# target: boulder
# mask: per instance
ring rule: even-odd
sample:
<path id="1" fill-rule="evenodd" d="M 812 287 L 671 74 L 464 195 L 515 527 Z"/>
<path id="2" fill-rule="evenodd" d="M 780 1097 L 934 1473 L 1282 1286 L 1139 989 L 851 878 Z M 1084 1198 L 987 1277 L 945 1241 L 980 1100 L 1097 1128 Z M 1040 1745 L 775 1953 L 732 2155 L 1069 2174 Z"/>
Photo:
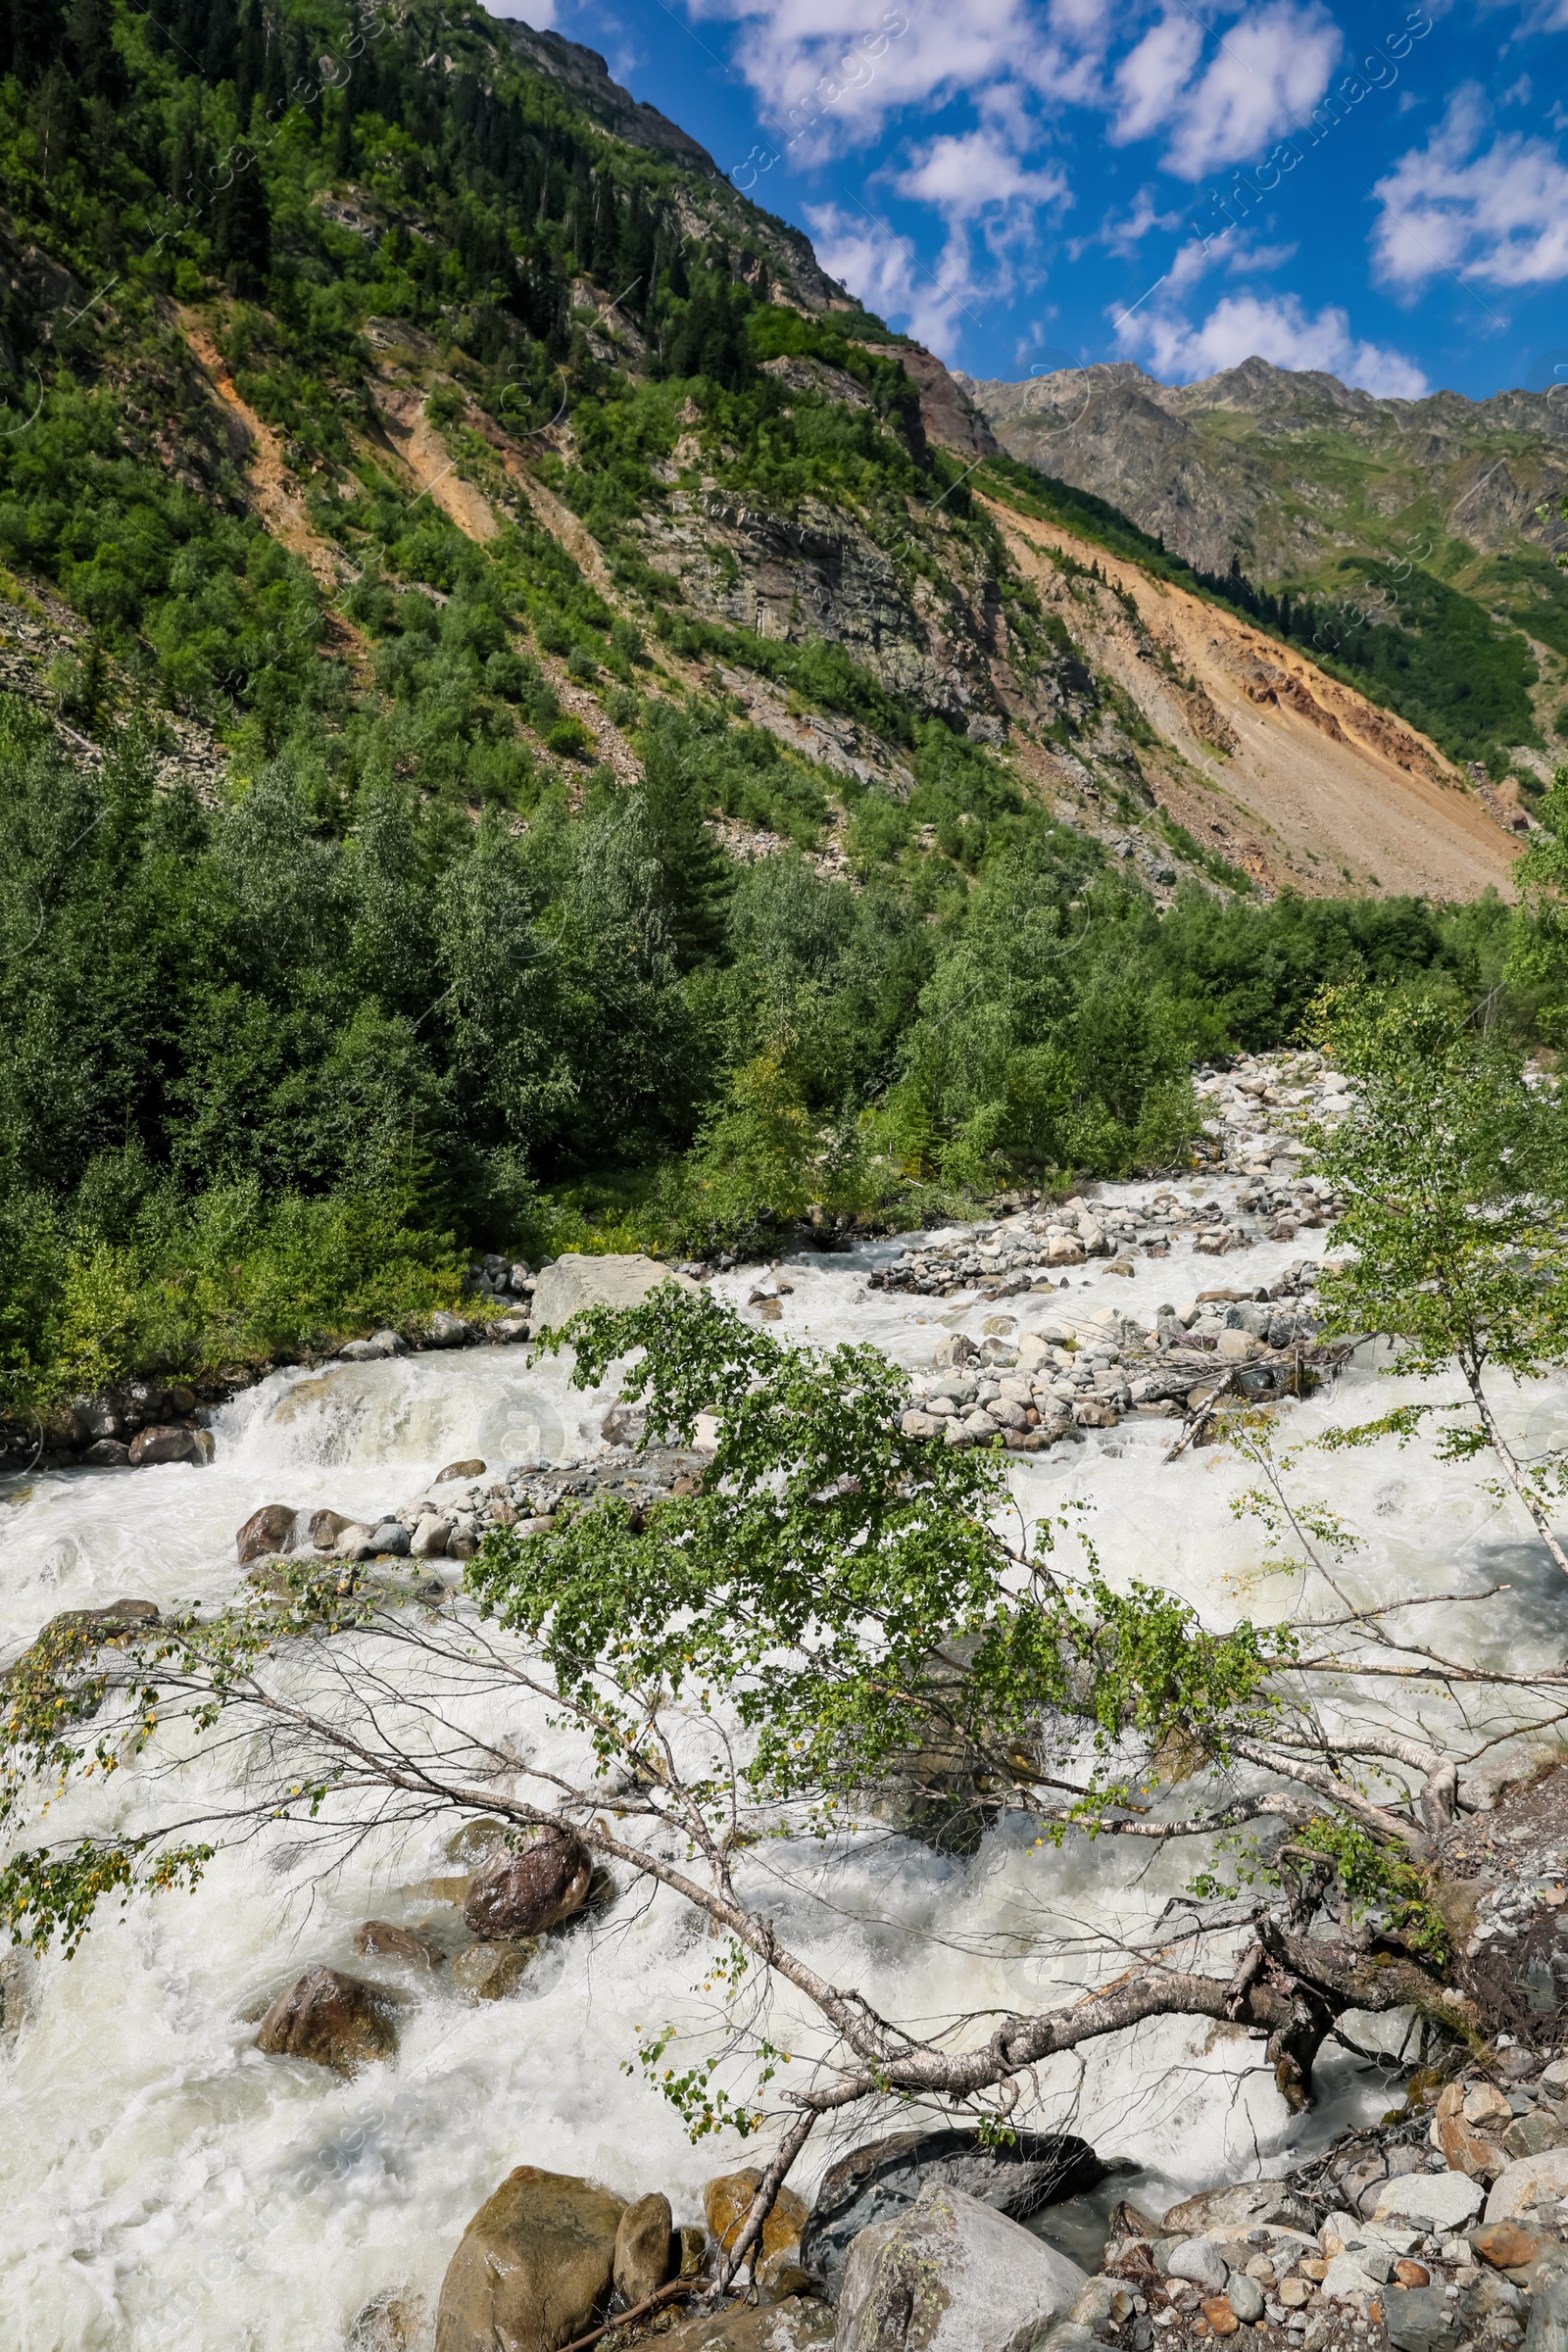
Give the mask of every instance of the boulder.
<path id="1" fill-rule="evenodd" d="M 462 1347 L 470 1337 L 471 1327 L 466 1319 L 448 1310 L 437 1309 L 431 1315 L 427 1331 L 428 1344 L 434 1348 Z"/>
<path id="2" fill-rule="evenodd" d="M 445 1956 L 438 1946 L 413 1932 L 389 1922 L 371 1919 L 365 1922 L 356 1930 L 353 1941 L 355 1951 L 361 1955 L 394 1959 L 428 1971 L 444 1965 Z"/>
<path id="3" fill-rule="evenodd" d="M 1412 2289 L 1389 2286 L 1381 2295 L 1388 2339 L 1395 2352 L 1441 2352 L 1459 2335 L 1458 2314 L 1441 2286 L 1431 2285 Z"/>
<path id="4" fill-rule="evenodd" d="M 1485 2217 L 1487 2224 L 1509 2220 L 1526 2208 L 1538 2187 L 1546 2187 L 1560 2196 L 1568 2193 L 1568 2149 L 1557 2149 L 1526 2157 L 1507 2165 L 1494 2183 L 1487 2199 Z"/>
<path id="5" fill-rule="evenodd" d="M 407 1556 L 411 1548 L 411 1538 L 408 1530 L 400 1521 L 389 1519 L 378 1523 L 370 1532 L 369 1543 L 372 1554 L 376 1556 Z"/>
<path id="6" fill-rule="evenodd" d="M 1254 2324 L 1263 2317 L 1265 2300 L 1260 2283 L 1244 2272 L 1238 2272 L 1229 2278 L 1226 2295 L 1231 2311 L 1237 2320 Z"/>
<path id="7" fill-rule="evenodd" d="M 1529 2322 L 1525 2335 L 1523 2352 L 1568 2352 L 1568 2276 L 1558 2271 L 1539 2283 L 1531 2300 Z"/>
<path id="8" fill-rule="evenodd" d="M 1164 2234 L 1175 2237 L 1200 2236 L 1212 2230 L 1250 2229 L 1277 2224 L 1291 2230 L 1309 2231 L 1315 2227 L 1311 2214 L 1282 2181 L 1264 2180 L 1213 2188 L 1178 2203 L 1165 2213 L 1162 2224 Z"/>
<path id="9" fill-rule="evenodd" d="M 1375 2220 L 1406 2220 L 1442 2235 L 1464 2230 L 1480 2210 L 1484 2194 L 1481 2184 L 1462 2172 L 1448 2171 L 1438 2174 L 1408 2174 L 1385 2182 L 1379 2190 L 1371 2217 Z M 1507 2218 L 1493 2216 L 1489 2205 L 1488 2218 Z"/>
<path id="10" fill-rule="evenodd" d="M 508 1832 L 506 1824 L 492 1817 L 481 1816 L 467 1820 L 447 1839 L 444 1850 L 448 1860 L 473 1866 L 483 1861 L 505 1845 Z"/>
<path id="11" fill-rule="evenodd" d="M 321 1552 L 333 1551 L 339 1536 L 354 1523 L 343 1515 L 327 1509 L 317 1509 L 310 1517 L 307 1528 L 308 1539 L 313 1547 Z"/>
<path id="12" fill-rule="evenodd" d="M 148 1630 L 160 1622 L 160 1612 L 155 1602 L 126 1596 L 99 1608 L 62 1612 L 51 1619 L 43 1630 L 45 1634 L 68 1632 L 92 1636 L 100 1642 L 112 1642 L 136 1632 Z"/>
<path id="13" fill-rule="evenodd" d="M 621 1309 L 638 1304 L 654 1290 L 666 1282 L 689 1292 L 700 1288 L 693 1279 L 643 1254 L 589 1255 L 569 1252 L 558 1258 L 538 1275 L 531 1306 L 531 1322 L 536 1331 L 545 1326 L 559 1327 L 582 1310 L 597 1304 Z"/>
<path id="14" fill-rule="evenodd" d="M 84 1466 L 99 1467 L 122 1467 L 129 1465 L 130 1451 L 128 1445 L 119 1440 L 105 1437 L 95 1440 L 78 1458 Z"/>
<path id="15" fill-rule="evenodd" d="M 410 1545 L 412 1556 L 418 1558 L 431 1558 L 444 1556 L 452 1523 L 448 1519 L 431 1514 L 419 1517 L 416 1525 Z"/>
<path id="16" fill-rule="evenodd" d="M 1168 2276 L 1187 2280 L 1198 2286 L 1202 2293 L 1212 2296 L 1225 2292 L 1230 2273 L 1230 2265 L 1212 2240 L 1204 2235 L 1180 2239 L 1167 2255 L 1165 2266 Z"/>
<path id="17" fill-rule="evenodd" d="M 610 2291 L 623 2201 L 587 2180 L 523 2165 L 513 2172 L 474 2216 L 449 2264 L 440 2291 L 434 2352 L 554 2352 L 588 2330 Z"/>
<path id="18" fill-rule="evenodd" d="M 614 2288 L 624 2308 L 633 2309 L 651 2296 L 671 2277 L 673 2237 L 671 2204 L 662 2192 L 652 2192 L 626 2207 L 616 2228 L 612 2275 Z"/>
<path id="19" fill-rule="evenodd" d="M 832 2307 L 813 2297 L 797 2293 L 765 2307 L 736 2301 L 715 2311 L 681 2321 L 659 2340 L 662 2352 L 820 2352 L 833 2341 L 835 2325 Z"/>
<path id="20" fill-rule="evenodd" d="M 408 2287 L 383 2290 L 361 2308 L 351 2323 L 346 2339 L 347 2352 L 423 2352 L 428 2340 L 429 2311 L 424 2296 Z"/>
<path id="21" fill-rule="evenodd" d="M 128 1448 L 128 1465 L 137 1466 L 183 1462 L 205 1464 L 213 1458 L 214 1444 L 209 1432 L 176 1425 L 156 1424 L 144 1428 L 133 1438 Z"/>
<path id="22" fill-rule="evenodd" d="M 748 2168 L 714 2178 L 705 2184 L 703 2195 L 704 2215 L 710 2233 L 726 2252 L 733 2244 L 749 2211 L 761 2178 L 760 2170 Z M 788 2187 L 780 2187 L 762 2230 L 761 2258 L 765 2262 L 799 2246 L 808 2214 L 803 2199 Z"/>
<path id="23" fill-rule="evenodd" d="M 396 2052 L 396 2034 L 388 2009 L 388 1996 L 382 1989 L 326 1966 L 311 1967 L 271 2004 L 262 2022 L 255 2045 L 264 2052 L 302 2058 L 348 2075 L 367 2062 L 390 2058 Z"/>
<path id="24" fill-rule="evenodd" d="M 1010 2145 L 984 2146 L 972 2131 L 947 2130 L 901 2132 L 862 2145 L 839 2160 L 823 2177 L 803 2240 L 802 2258 L 808 2270 L 835 2282 L 842 2274 L 851 2241 L 861 2229 L 908 2211 L 925 2186 L 948 2184 L 1010 2217 L 1022 2220 L 1054 2200 L 1078 2194 L 1101 2179 L 1103 2170 L 1089 2143 L 1071 2134 L 1015 2133 Z"/>
<path id="25" fill-rule="evenodd" d="M 851 2248 L 839 2299 L 836 2352 L 1026 2352 L 1051 2325 L 1069 2311 L 1087 2278 L 1078 2266 L 998 2211 L 944 2183 L 924 2188 L 907 2213 L 862 2230 Z"/>
<path id="26" fill-rule="evenodd" d="M 536 1936 L 571 1917 L 586 1901 L 594 1868 L 588 1851 L 569 1832 L 549 1830 L 539 1834 L 519 1850 L 503 1850 L 473 1876 L 464 1907 L 466 1923 L 475 1935 L 492 1941 Z"/>
<path id="27" fill-rule="evenodd" d="M 452 1966 L 452 1982 L 473 2000 L 495 2000 L 505 1998 L 515 1989 L 539 1950 L 538 1938 L 522 1938 L 500 1942 L 479 1942 L 457 1953 Z"/>
<path id="28" fill-rule="evenodd" d="M 345 1521 L 329 1548 L 333 1556 L 351 1560 L 360 1560 L 373 1555 L 372 1529 L 365 1522 Z"/>
<path id="29" fill-rule="evenodd" d="M 293 1507 L 271 1502 L 260 1507 L 242 1525 L 236 1533 L 236 1550 L 239 1563 L 244 1566 L 268 1555 L 286 1553 L 293 1546 L 296 1516 Z"/>
<path id="30" fill-rule="evenodd" d="M 431 1482 L 432 1486 L 460 1481 L 468 1481 L 484 1475 L 487 1466 L 484 1460 L 477 1456 L 451 1462 L 438 1472 Z"/>

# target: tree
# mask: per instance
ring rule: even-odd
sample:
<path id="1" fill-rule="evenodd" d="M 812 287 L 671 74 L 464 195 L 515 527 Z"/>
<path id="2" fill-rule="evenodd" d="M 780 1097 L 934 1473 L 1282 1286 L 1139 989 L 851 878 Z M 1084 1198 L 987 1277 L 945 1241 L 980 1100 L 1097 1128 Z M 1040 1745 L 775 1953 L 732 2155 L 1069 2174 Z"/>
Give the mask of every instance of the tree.
<path id="1" fill-rule="evenodd" d="M 1245 1432 L 1275 1540 L 1298 1544 L 1327 1599 L 1294 1625 L 1209 1627 L 1173 1595 L 1068 1562 L 1062 1529 L 1008 1519 L 1002 1453 L 949 1449 L 902 1434 L 902 1376 L 872 1348 L 784 1346 L 709 1298 L 664 1288 L 628 1312 L 594 1309 L 545 1344 L 572 1343 L 579 1387 L 631 1358 L 623 1391 L 646 1404 L 650 1439 L 692 1441 L 699 1411 L 718 1414 L 718 1446 L 698 1489 L 638 1508 L 605 1497 L 539 1534 L 491 1533 L 459 1596 L 433 1605 L 341 1567 L 293 1569 L 281 1595 L 115 1633 L 59 1620 L 11 1672 L 3 1746 L 5 1814 L 16 1843 L 0 1881 L 0 1913 L 15 1937 L 74 1947 L 106 1898 L 192 1883 L 220 1842 L 288 1829 L 339 1849 L 444 1815 L 500 1815 L 519 1837 L 565 1822 L 601 1861 L 689 1904 L 726 1938 L 730 2033 L 683 2074 L 655 2031 L 640 2056 L 696 2135 L 722 2124 L 780 2135 L 722 2278 L 741 2267 L 785 2174 L 824 2118 L 931 2105 L 1005 2130 L 1041 2062 L 1163 2015 L 1239 2024 L 1261 2039 L 1287 2103 L 1310 2103 L 1315 2054 L 1348 2009 L 1410 2009 L 1450 2034 L 1469 2031 L 1432 1884 L 1432 1844 L 1454 1811 L 1457 1752 L 1390 1722 L 1354 1694 L 1385 1674 L 1440 1693 L 1470 1682 L 1557 1713 L 1568 1673 L 1485 1675 L 1391 1630 L 1397 1611 L 1356 1604 L 1315 1514 L 1296 1507 L 1263 1434 Z M 973 1833 L 1010 1807 L 1032 1817 L 1045 1851 L 1074 1836 L 1132 1839 L 1147 1850 L 1200 1839 L 1205 1868 L 1192 1886 L 1197 1935 L 1121 1943 L 1084 1993 L 1044 2009 L 906 2026 L 813 1965 L 778 1924 L 793 1852 L 840 1852 L 890 1800 L 906 1828 Z M 30 1822 L 70 1782 L 119 1769 L 144 1755 L 162 1817 L 134 1836 L 106 1827 L 63 1846 L 27 1843 Z M 206 1811 L 181 1800 L 179 1759 L 216 1740 L 245 1758 L 244 1778 Z M 574 1734 L 578 1761 L 524 1764 L 497 1721 L 532 1707 Z M 792 1985 L 818 2023 L 810 2050 L 783 2051 L 754 2010 L 776 1981 Z M 1251 1839 L 1230 1887 L 1213 1878 L 1214 1840 Z M 1240 1926 L 1233 1966 L 1204 1967 L 1202 1935 Z M 1160 1759 L 1186 1757 L 1180 1796 L 1160 1795 Z M 767 2089 L 791 2055 L 805 2059 L 771 2107 Z"/>
<path id="2" fill-rule="evenodd" d="M 1568 1551 L 1550 1524 L 1549 1500 L 1562 1492 L 1566 1457 L 1555 1450 L 1527 1463 L 1507 1437 L 1487 1382 L 1494 1373 L 1526 1381 L 1568 1359 L 1568 1138 L 1557 1085 L 1527 1070 L 1520 1051 L 1496 1032 L 1481 1034 L 1444 1004 L 1401 997 L 1343 993 L 1326 999 L 1321 1032 L 1337 1063 L 1357 1086 L 1356 1111 L 1319 1141 L 1322 1165 L 1346 1202 L 1334 1235 L 1354 1252 L 1326 1276 L 1322 1289 L 1335 1332 L 1388 1335 L 1396 1344 L 1392 1372 L 1430 1380 L 1458 1367 L 1474 1418 L 1449 1405 L 1404 1410 L 1376 1425 L 1408 1431 L 1424 1411 L 1459 1412 L 1440 1443 L 1445 1458 L 1467 1458 L 1490 1449 L 1558 1567 L 1568 1575 Z"/>

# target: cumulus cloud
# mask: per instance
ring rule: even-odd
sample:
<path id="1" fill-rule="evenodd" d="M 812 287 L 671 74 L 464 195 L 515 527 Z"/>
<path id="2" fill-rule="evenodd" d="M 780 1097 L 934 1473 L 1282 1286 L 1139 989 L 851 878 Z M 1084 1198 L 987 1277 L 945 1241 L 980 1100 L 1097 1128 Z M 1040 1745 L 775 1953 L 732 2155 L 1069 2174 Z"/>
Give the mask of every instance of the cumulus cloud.
<path id="1" fill-rule="evenodd" d="M 1421 369 L 1396 351 L 1353 338 L 1346 312 L 1332 305 L 1310 317 L 1296 296 L 1263 297 L 1249 292 L 1224 297 L 1198 326 L 1176 312 L 1161 310 L 1127 320 L 1117 335 L 1130 355 L 1143 354 L 1152 374 L 1185 382 L 1231 368 L 1253 355 L 1287 370 L 1323 370 L 1381 397 L 1417 398 L 1431 388 Z"/>
<path id="2" fill-rule="evenodd" d="M 1165 168 L 1190 181 L 1255 154 L 1310 113 L 1321 98 L 1344 46 L 1340 28 L 1318 0 L 1271 0 L 1271 4 L 1248 13 L 1220 36 L 1217 49 L 1200 71 L 1204 45 L 1197 21 L 1183 14 L 1164 15 L 1117 68 L 1113 82 L 1119 109 L 1110 134 L 1120 144 L 1163 131 L 1168 137 Z"/>
<path id="3" fill-rule="evenodd" d="M 963 326 L 978 323 L 969 302 L 975 291 L 962 265 L 955 272 L 950 255 L 934 270 L 923 265 L 911 241 L 897 234 L 868 213 L 831 204 L 808 210 L 807 217 L 819 261 L 825 270 L 877 314 L 903 323 L 906 330 L 949 361 L 956 358 Z"/>
<path id="4" fill-rule="evenodd" d="M 1568 274 L 1568 169 L 1548 140 L 1515 133 L 1486 138 L 1491 122 L 1483 93 L 1473 84 L 1454 92 L 1444 119 L 1424 148 L 1407 152 L 1372 191 L 1384 208 L 1373 231 L 1374 269 L 1382 282 L 1415 293 L 1439 270 L 1467 271 L 1500 286 L 1529 286 L 1552 282 Z"/>

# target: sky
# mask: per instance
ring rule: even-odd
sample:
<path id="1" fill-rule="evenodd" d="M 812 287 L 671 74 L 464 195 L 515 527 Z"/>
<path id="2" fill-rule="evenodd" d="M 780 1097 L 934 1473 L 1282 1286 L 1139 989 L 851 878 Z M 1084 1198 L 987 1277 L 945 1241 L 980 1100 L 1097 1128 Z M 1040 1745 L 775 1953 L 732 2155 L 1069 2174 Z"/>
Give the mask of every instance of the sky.
<path id="1" fill-rule="evenodd" d="M 973 376 L 1019 379 L 1096 361 L 1132 360 L 1165 382 L 1189 382 L 1257 355 L 1285 368 L 1322 368 L 1384 397 L 1568 384 L 1568 0 L 489 0 L 494 11 L 549 26 L 605 54 L 614 77 L 699 138 L 738 188 L 808 233 L 825 268 L 878 314 Z"/>

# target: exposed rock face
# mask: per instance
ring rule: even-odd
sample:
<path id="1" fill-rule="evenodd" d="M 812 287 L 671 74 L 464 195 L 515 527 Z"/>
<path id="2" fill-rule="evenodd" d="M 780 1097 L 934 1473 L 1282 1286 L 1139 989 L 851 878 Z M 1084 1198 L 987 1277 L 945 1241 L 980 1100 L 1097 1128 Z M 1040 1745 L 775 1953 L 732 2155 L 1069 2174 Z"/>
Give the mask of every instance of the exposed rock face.
<path id="1" fill-rule="evenodd" d="M 238 1529 L 235 1540 L 238 1561 L 243 1566 L 269 1555 L 284 1553 L 293 1548 L 296 1514 L 294 1508 L 278 1503 L 262 1505 Z"/>
<path id="2" fill-rule="evenodd" d="M 436 2328 L 436 2352 L 554 2352 L 587 2330 L 610 2290 L 623 2201 L 586 2180 L 524 2166 L 514 2171 L 474 2216 L 449 2265 L 441 2289 Z"/>
<path id="3" fill-rule="evenodd" d="M 824 2174 L 803 2240 L 802 2257 L 806 2268 L 833 2282 L 841 2276 L 852 2240 L 864 2228 L 896 2218 L 910 2208 L 925 2187 L 951 2185 L 1011 2218 L 1022 2219 L 1056 2199 L 1080 2193 L 1100 2179 L 1103 2170 L 1089 2143 L 1072 2135 L 1018 2133 L 1011 2144 L 984 2148 L 973 2132 L 948 2131 L 896 2132 L 852 2151 Z"/>
<path id="4" fill-rule="evenodd" d="M 262 2023 L 255 2045 L 266 2053 L 300 2057 L 348 2075 L 367 2062 L 384 2060 L 396 2053 L 396 2034 L 388 2009 L 388 1997 L 381 1989 L 336 1970 L 319 1966 L 311 1968 L 271 2005 Z"/>
<path id="5" fill-rule="evenodd" d="M 593 1875 L 592 1857 L 576 1838 L 564 1832 L 544 1832 L 519 1851 L 504 1851 L 473 1876 L 464 1906 L 465 1921 L 475 1935 L 492 1941 L 534 1936 L 571 1917 L 586 1901 Z"/>
<path id="6" fill-rule="evenodd" d="M 687 1291 L 698 1287 L 690 1278 L 643 1254 L 589 1255 L 567 1252 L 538 1275 L 533 1303 L 534 1326 L 561 1326 L 573 1315 L 594 1304 L 621 1308 L 639 1304 L 656 1287 L 667 1282 Z"/>
<path id="7" fill-rule="evenodd" d="M 673 2238 L 671 2206 L 662 2192 L 652 2192 L 627 2207 L 619 2219 L 613 2256 L 613 2285 L 624 2306 L 629 2310 L 651 2297 L 670 2275 Z"/>
<path id="8" fill-rule="evenodd" d="M 1026 2352 L 1053 2322 L 1068 2313 L 1087 2278 L 1078 2266 L 989 2206 L 945 2185 L 926 2188 L 906 2215 L 869 2227 L 855 2240 L 845 2272 L 836 2333 L 837 2352 Z"/>
<path id="9" fill-rule="evenodd" d="M 896 355 L 919 390 L 921 422 L 928 440 L 969 461 L 997 454 L 1002 446 L 970 395 L 966 379 L 957 380 L 935 355 L 918 345 L 896 346 Z"/>

